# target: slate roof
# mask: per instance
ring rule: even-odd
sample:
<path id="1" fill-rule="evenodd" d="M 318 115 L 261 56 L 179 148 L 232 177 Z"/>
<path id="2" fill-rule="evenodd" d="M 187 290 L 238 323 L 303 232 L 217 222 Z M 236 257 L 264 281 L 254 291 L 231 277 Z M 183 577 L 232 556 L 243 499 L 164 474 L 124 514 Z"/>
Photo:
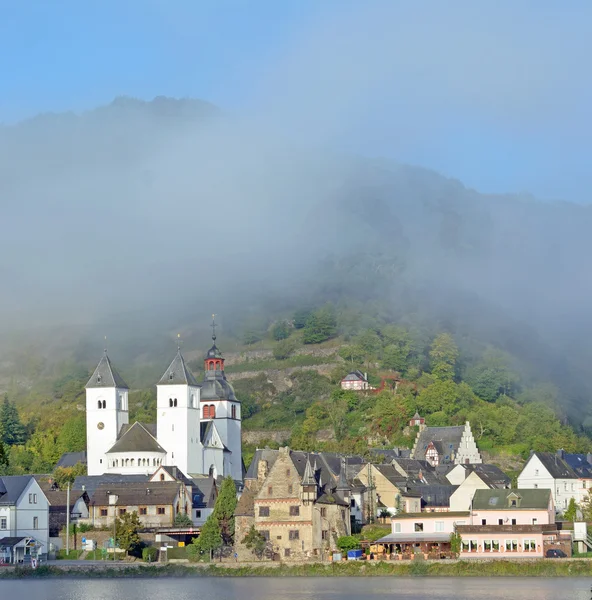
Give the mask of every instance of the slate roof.
<path id="1" fill-rule="evenodd" d="M 446 485 L 437 484 L 433 485 L 409 485 L 408 488 L 409 491 L 420 495 L 422 500 L 422 506 L 444 508 L 450 506 L 450 497 L 458 487 L 448 484 Z"/>
<path id="2" fill-rule="evenodd" d="M 85 450 L 80 452 L 68 452 L 63 454 L 56 465 L 56 467 L 61 467 L 63 468 L 72 467 L 79 463 L 86 465 L 87 463 L 87 454 Z"/>
<path id="3" fill-rule="evenodd" d="M 0 505 L 14 505 L 18 500 L 33 477 L 32 475 L 23 475 L 21 476 L 4 476 L 0 477 L 1 486 L 6 491 L 0 494 Z"/>
<path id="4" fill-rule="evenodd" d="M 402 475 L 398 472 L 394 466 L 382 464 L 373 465 L 375 469 L 381 473 L 389 482 L 398 487 L 404 486 L 406 482 L 406 477 Z"/>
<path id="5" fill-rule="evenodd" d="M 48 500 L 51 510 L 65 509 L 67 505 L 67 490 L 63 490 L 59 489 L 53 485 L 46 478 L 36 478 L 37 482 Z M 83 497 L 87 498 L 87 492 L 80 490 L 71 490 L 70 495 L 70 509 L 75 505 L 79 498 Z"/>
<path id="6" fill-rule="evenodd" d="M 375 455 L 380 456 L 390 461 L 400 458 L 410 458 L 411 450 L 406 448 L 397 448 L 389 449 L 375 448 L 370 450 L 370 452 Z"/>
<path id="7" fill-rule="evenodd" d="M 250 464 L 244 479 L 257 479 L 258 465 L 261 460 L 267 461 L 268 465 L 268 471 L 271 469 L 277 459 L 279 451 L 275 449 L 264 448 L 266 449 L 257 449 Z"/>
<path id="8" fill-rule="evenodd" d="M 170 476 L 179 481 L 187 485 L 193 485 L 193 480 L 187 476 L 176 466 L 165 466 L 163 465 L 156 470 L 162 469 L 167 472 Z"/>
<path id="9" fill-rule="evenodd" d="M 110 388 L 115 387 L 123 389 L 129 389 L 128 386 L 114 367 L 113 367 L 109 358 L 105 352 L 88 382 L 85 387 L 88 389 L 93 388 Z"/>
<path id="10" fill-rule="evenodd" d="M 563 459 L 574 472 L 581 478 L 587 479 L 592 478 L 592 455 L 588 454 L 573 454 L 563 453 Z"/>
<path id="11" fill-rule="evenodd" d="M 425 459 L 427 447 L 430 442 L 434 442 L 439 452 L 442 452 L 442 463 L 448 462 L 452 462 L 450 457 L 452 453 L 456 454 L 461 442 L 462 436 L 465 430 L 465 425 L 461 426 L 439 427 L 428 427 L 419 432 L 415 447 L 415 451 L 412 458 L 421 460 Z"/>
<path id="12" fill-rule="evenodd" d="M 238 402 L 233 388 L 221 371 L 216 371 L 219 375 L 213 378 L 210 374 L 214 372 L 210 372 L 206 372 L 206 377 L 200 385 L 200 401 L 219 400 L 231 400 L 234 402 Z"/>
<path id="13" fill-rule="evenodd" d="M 511 511 L 530 510 L 548 510 L 551 495 L 551 490 L 547 489 L 489 489 L 485 490 L 477 489 L 475 493 L 472 504 L 473 510 L 507 510 Z M 508 497 L 513 494 L 520 496 L 519 506 L 509 506 Z"/>
<path id="14" fill-rule="evenodd" d="M 392 464 L 403 476 L 409 477 L 418 475 L 420 471 L 424 474 L 434 470 L 432 466 L 426 460 L 418 460 L 411 458 L 396 458 Z"/>
<path id="15" fill-rule="evenodd" d="M 366 382 L 367 380 L 365 376 L 361 371 L 357 370 L 356 370 L 347 374 L 342 380 L 343 381 L 362 381 Z"/>
<path id="16" fill-rule="evenodd" d="M 109 495 L 112 494 L 118 496 L 117 503 L 118 507 L 146 505 L 172 505 L 179 492 L 179 488 L 182 484 L 175 482 L 162 482 L 129 483 L 102 483 L 95 489 L 90 499 L 92 504 L 96 506 L 107 506 L 109 503 Z"/>
<path id="17" fill-rule="evenodd" d="M 122 428 L 119 439 L 115 443 L 107 453 L 126 452 L 153 452 L 166 454 L 166 452 L 151 433 L 145 425 L 139 422 L 136 422 L 131 425 L 126 425 Z"/>
<path id="18" fill-rule="evenodd" d="M 575 471 L 571 468 L 567 462 L 555 453 L 545 452 L 536 452 L 532 455 L 537 457 L 543 465 L 544 467 L 554 479 L 578 479 L 578 476 Z"/>
<path id="19" fill-rule="evenodd" d="M 188 385 L 198 387 L 198 383 L 194 376 L 185 364 L 185 361 L 179 349 L 176 355 L 167 369 L 159 381 L 157 385 Z"/>
<path id="20" fill-rule="evenodd" d="M 473 464 L 469 465 L 463 465 L 468 473 L 475 472 L 480 477 L 483 482 L 492 488 L 508 488 L 511 484 L 511 479 L 497 466 L 490 464 Z"/>
<path id="21" fill-rule="evenodd" d="M 0 538 L 0 547 L 7 548 L 12 548 L 16 545 L 21 542 L 26 538 L 24 537 L 2 537 L 4 538 Z"/>
<path id="22" fill-rule="evenodd" d="M 141 474 L 128 475 L 120 474 L 102 474 L 104 475 L 92 476 L 77 476 L 72 487 L 73 490 L 86 490 L 90 497 L 98 487 L 103 484 L 120 485 L 120 484 L 133 485 L 143 483 L 148 485 L 150 476 Z"/>
<path id="23" fill-rule="evenodd" d="M 209 476 L 199 476 L 195 475 L 191 480 L 193 499 L 193 508 L 213 508 L 217 497 L 217 492 L 216 483 L 213 477 Z"/>
<path id="24" fill-rule="evenodd" d="M 212 347 L 208 350 L 206 354 L 206 358 L 223 358 L 223 356 L 221 352 L 216 345 L 214 340 Z"/>

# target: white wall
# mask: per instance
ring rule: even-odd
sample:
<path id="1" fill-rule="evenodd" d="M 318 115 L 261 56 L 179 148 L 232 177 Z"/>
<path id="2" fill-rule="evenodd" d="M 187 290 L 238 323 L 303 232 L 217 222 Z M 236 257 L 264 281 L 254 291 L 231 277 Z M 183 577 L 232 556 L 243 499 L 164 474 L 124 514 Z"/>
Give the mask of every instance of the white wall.
<path id="1" fill-rule="evenodd" d="M 490 489 L 489 486 L 484 483 L 476 473 L 472 472 L 466 478 L 453 493 L 450 498 L 450 512 L 465 511 L 470 511 L 472 502 L 476 489 Z"/>
<path id="2" fill-rule="evenodd" d="M 87 450 L 88 475 L 101 475 L 107 471 L 106 452 L 115 444 L 122 426 L 130 421 L 127 409 L 128 403 L 128 390 L 113 388 L 87 388 L 86 393 Z M 98 402 L 106 400 L 106 409 L 98 409 Z M 99 423 L 103 423 L 103 427 L 99 429 Z"/>
<path id="3" fill-rule="evenodd" d="M 133 474 L 153 474 L 160 464 L 164 464 L 166 453 L 144 452 L 116 452 L 107 454 L 107 473 L 119 473 L 128 475 Z M 144 459 L 148 464 L 143 464 Z M 128 463 L 126 467 L 126 459 Z"/>
<path id="4" fill-rule="evenodd" d="M 49 550 L 49 504 L 46 497 L 35 479 L 32 477 L 18 501 L 16 508 L 13 512 L 10 526 L 11 536 L 20 537 L 32 537 L 42 544 L 39 554 L 46 554 Z M 37 519 L 37 527 L 33 527 L 35 518 Z"/>

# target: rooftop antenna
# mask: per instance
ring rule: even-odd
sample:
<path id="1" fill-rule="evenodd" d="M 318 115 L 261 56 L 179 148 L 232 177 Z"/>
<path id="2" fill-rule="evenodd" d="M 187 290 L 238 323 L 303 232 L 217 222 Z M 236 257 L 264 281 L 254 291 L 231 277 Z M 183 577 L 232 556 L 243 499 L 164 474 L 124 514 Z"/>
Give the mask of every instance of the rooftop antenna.
<path id="1" fill-rule="evenodd" d="M 215 314 L 212 314 L 212 340 L 215 342 L 217 338 L 216 335 L 216 329 L 217 325 L 215 321 Z"/>

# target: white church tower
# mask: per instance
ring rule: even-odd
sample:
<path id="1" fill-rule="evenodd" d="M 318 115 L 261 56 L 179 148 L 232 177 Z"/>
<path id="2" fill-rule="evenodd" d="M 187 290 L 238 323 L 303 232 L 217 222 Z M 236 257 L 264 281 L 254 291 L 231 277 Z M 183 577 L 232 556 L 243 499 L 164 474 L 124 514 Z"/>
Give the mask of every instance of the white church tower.
<path id="1" fill-rule="evenodd" d="M 241 414 L 241 406 L 235 395 L 233 388 L 226 378 L 224 371 L 224 357 L 216 345 L 215 324 L 213 320 L 213 345 L 208 351 L 204 360 L 205 375 L 201 387 L 200 393 L 201 415 L 204 435 L 202 441 L 204 448 L 204 472 L 208 472 L 226 476 L 230 474 L 235 481 L 243 481 L 242 447 L 241 432 L 242 427 Z M 223 466 L 221 470 L 215 453 L 209 450 L 208 430 L 207 423 L 212 421 L 224 447 Z"/>
<path id="2" fill-rule="evenodd" d="M 128 402 L 128 387 L 119 374 L 113 367 L 105 351 L 103 356 L 86 386 L 87 461 L 88 475 L 101 475 L 106 472 L 108 468 L 106 454 L 118 439 L 118 435 L 123 425 L 129 423 Z"/>
<path id="3" fill-rule="evenodd" d="M 200 391 L 198 382 L 187 367 L 179 347 L 177 354 L 157 385 L 157 436 L 158 442 L 167 452 L 165 465 L 176 466 L 185 474 L 202 473 L 202 458 L 200 438 L 200 418 L 199 405 Z"/>

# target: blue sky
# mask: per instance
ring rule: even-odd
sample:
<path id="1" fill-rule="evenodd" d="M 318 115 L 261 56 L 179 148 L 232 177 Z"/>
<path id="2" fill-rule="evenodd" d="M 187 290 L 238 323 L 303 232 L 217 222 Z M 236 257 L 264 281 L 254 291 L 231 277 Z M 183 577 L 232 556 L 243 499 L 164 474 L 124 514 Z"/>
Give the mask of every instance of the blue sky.
<path id="1" fill-rule="evenodd" d="M 157 95 L 204 98 L 236 114 L 253 115 L 286 134 L 311 143 L 396 159 L 432 168 L 485 192 L 528 191 L 541 197 L 589 202 L 592 185 L 590 140 L 592 135 L 592 86 L 588 62 L 592 52 L 589 30 L 592 19 L 592 3 L 576 0 L 564 4 L 549 0 L 485 3 L 463 0 L 447 3 L 437 1 L 353 0 L 168 0 L 76 0 L 0 0 L 0 122 L 11 124 L 44 111 L 83 111 L 109 102 L 118 94 L 150 99 Z"/>

